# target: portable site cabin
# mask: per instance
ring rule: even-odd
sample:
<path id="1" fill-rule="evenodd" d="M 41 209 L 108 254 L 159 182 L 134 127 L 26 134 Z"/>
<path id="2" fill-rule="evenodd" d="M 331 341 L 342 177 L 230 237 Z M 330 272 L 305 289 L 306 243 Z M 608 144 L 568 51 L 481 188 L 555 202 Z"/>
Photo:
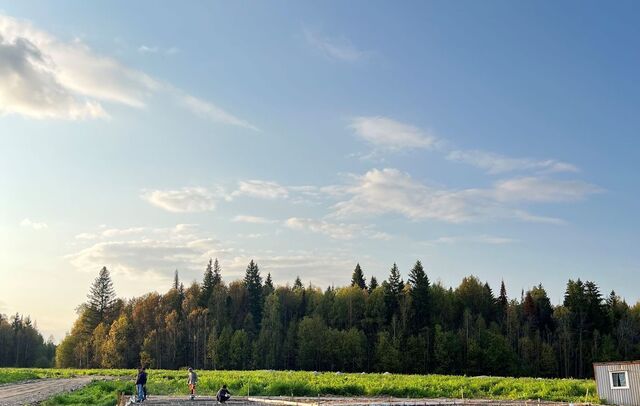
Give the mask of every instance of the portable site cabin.
<path id="1" fill-rule="evenodd" d="M 626 406 L 640 406 L 640 361 L 621 361 L 617 362 L 612 362 L 594 363 L 594 372 L 597 389 L 600 399 L 608 404 Z"/>

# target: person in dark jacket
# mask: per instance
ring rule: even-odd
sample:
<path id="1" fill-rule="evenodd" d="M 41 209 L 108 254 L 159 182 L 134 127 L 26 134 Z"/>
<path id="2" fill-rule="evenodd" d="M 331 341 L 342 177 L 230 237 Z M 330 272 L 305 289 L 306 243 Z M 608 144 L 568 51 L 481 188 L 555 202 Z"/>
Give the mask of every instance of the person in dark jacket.
<path id="1" fill-rule="evenodd" d="M 217 392 L 216 397 L 217 401 L 221 403 L 225 403 L 226 401 L 230 399 L 231 395 L 229 391 L 228 390 L 226 385 L 223 385 L 221 389 Z"/>
<path id="2" fill-rule="evenodd" d="M 145 400 L 146 398 L 145 386 L 147 381 L 147 376 L 146 369 L 142 366 L 139 370 L 136 380 L 137 396 L 137 402 L 141 402 Z"/>

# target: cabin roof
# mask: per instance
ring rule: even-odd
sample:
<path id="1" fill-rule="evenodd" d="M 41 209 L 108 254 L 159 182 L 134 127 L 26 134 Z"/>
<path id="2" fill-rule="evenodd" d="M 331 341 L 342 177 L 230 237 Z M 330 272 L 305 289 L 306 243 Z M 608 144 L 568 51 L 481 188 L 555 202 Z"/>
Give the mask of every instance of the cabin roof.
<path id="1" fill-rule="evenodd" d="M 596 366 L 616 365 L 635 364 L 640 364 L 640 360 L 631 360 L 627 361 L 620 361 L 600 362 L 594 362 L 593 365 Z"/>

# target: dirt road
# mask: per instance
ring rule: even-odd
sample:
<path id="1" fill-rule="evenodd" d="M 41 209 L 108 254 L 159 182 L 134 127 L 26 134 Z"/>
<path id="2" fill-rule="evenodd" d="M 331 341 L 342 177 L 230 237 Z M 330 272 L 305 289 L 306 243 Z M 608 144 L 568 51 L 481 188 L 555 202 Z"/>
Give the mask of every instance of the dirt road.
<path id="1" fill-rule="evenodd" d="M 0 406 L 30 405 L 47 399 L 59 393 L 66 392 L 78 389 L 90 383 L 95 377 L 82 377 L 59 379 L 43 379 L 0 385 Z"/>

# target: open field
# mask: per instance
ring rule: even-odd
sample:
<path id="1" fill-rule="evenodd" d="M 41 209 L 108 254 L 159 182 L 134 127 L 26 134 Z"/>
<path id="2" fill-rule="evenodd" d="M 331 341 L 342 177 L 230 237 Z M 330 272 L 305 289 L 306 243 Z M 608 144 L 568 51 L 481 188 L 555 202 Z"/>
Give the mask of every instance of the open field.
<path id="1" fill-rule="evenodd" d="M 594 381 L 590 380 L 449 376 L 443 375 L 352 374 L 320 373 L 295 371 L 199 371 L 198 393 L 212 395 L 223 383 L 228 385 L 231 392 L 239 396 L 303 396 L 314 397 L 326 395 L 349 396 L 391 396 L 403 398 L 451 398 L 524 400 L 528 399 L 554 401 L 598 403 Z M 129 380 L 130 384 L 112 384 L 121 390 L 125 388 L 133 389 L 133 381 L 136 371 L 120 369 L 116 370 L 46 369 L 22 369 L 2 368 L 0 372 L 0 382 L 9 382 L 29 379 L 91 375 L 111 376 Z M 186 371 L 160 370 L 149 370 L 148 390 L 151 395 L 182 395 L 186 393 Z M 87 386 L 83 391 L 91 391 L 97 384 Z"/>

